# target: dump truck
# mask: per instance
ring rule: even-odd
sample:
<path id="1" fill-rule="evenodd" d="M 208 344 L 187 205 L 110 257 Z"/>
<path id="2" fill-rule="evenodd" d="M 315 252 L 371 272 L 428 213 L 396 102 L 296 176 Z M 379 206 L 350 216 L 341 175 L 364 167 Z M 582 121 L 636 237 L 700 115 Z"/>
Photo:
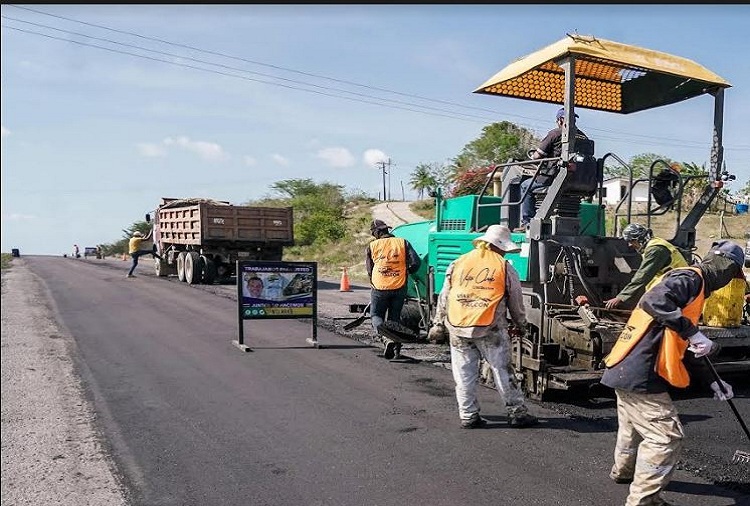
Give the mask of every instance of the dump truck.
<path id="1" fill-rule="evenodd" d="M 236 275 L 236 262 L 252 260 L 278 261 L 282 260 L 283 248 L 294 244 L 293 229 L 293 211 L 291 207 L 283 208 L 233 205 L 228 202 L 202 198 L 162 198 L 160 204 L 153 213 L 154 247 L 162 259 L 154 259 L 156 276 L 176 275 L 178 280 L 193 284 L 211 284 L 217 281 L 226 281 Z M 145 221 L 152 222 L 152 215 L 148 213 Z"/>
<path id="2" fill-rule="evenodd" d="M 512 230 L 519 227 L 520 205 L 524 195 L 520 183 L 526 178 L 536 178 L 551 165 L 558 169 L 550 186 L 532 190 L 537 212 L 524 231 L 512 233 L 512 239 L 521 246 L 521 251 L 505 255 L 521 278 L 528 327 L 513 340 L 513 364 L 527 394 L 536 399 L 553 390 L 576 390 L 597 385 L 604 369 L 603 359 L 611 350 L 631 311 L 604 308 L 604 301 L 618 294 L 640 265 L 640 257 L 621 237 L 623 223 L 634 221 L 650 226 L 652 218 L 671 212 L 674 217 L 674 234 L 670 240 L 689 261 L 703 252 L 695 252 L 696 225 L 732 175 L 723 169 L 723 96 L 730 83 L 704 67 L 682 57 L 587 36 L 570 36 L 510 64 L 476 89 L 476 93 L 539 101 L 562 105 L 567 119 L 562 138 L 562 153 L 558 158 L 515 160 L 495 164 L 479 194 L 444 199 L 439 191 L 435 194 L 435 219 L 394 227 L 393 234 L 411 241 L 423 264 L 414 277 L 401 323 L 424 335 L 431 325 L 438 295 L 442 289 L 448 264 L 473 248 L 472 241 L 493 224 L 505 224 Z M 698 97 L 713 98 L 710 167 L 705 175 L 676 174 L 671 209 L 656 203 L 653 195 L 658 173 L 672 167 L 665 160 L 654 160 L 646 175 L 634 175 L 633 169 L 613 152 L 596 156 L 594 140 L 576 138 L 574 115 L 577 107 L 621 114 L 629 114 Z M 713 360 L 720 371 L 750 372 L 750 326 L 745 318 L 742 323 L 721 321 L 700 327 L 704 334 L 721 345 L 721 354 Z M 630 177 L 620 202 L 608 213 L 603 201 L 603 174 L 605 164 L 620 165 Z M 689 182 L 701 178 L 705 190 L 690 208 L 684 208 L 684 192 Z M 633 202 L 634 187 L 640 184 L 647 184 L 652 189 L 642 209 Z"/>

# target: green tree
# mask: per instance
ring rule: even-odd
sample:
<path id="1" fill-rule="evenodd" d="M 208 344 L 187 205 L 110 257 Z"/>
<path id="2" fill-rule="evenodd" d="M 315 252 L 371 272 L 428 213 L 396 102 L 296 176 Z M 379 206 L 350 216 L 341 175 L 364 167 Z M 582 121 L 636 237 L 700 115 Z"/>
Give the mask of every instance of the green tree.
<path id="1" fill-rule="evenodd" d="M 505 163 L 511 159 L 523 160 L 528 158 L 528 151 L 539 144 L 539 140 L 531 131 L 507 121 L 491 123 L 483 128 L 481 136 L 465 145 L 461 153 L 453 159 L 448 175 L 444 180 L 445 184 L 452 181 L 453 185 L 448 193 L 455 196 L 479 193 L 484 183 L 487 175 L 495 165 Z"/>
<path id="2" fill-rule="evenodd" d="M 294 211 L 294 223 L 295 243 L 301 245 L 320 244 L 342 238 L 346 232 L 344 211 L 346 200 L 343 192 L 344 186 L 326 182 L 316 183 L 309 179 L 290 179 L 277 182 L 271 185 L 271 190 L 281 196 L 281 202 L 292 207 Z"/>
<path id="3" fill-rule="evenodd" d="M 412 188 L 418 192 L 418 199 L 423 199 L 425 191 L 429 192 L 439 187 L 446 188 L 452 177 L 453 169 L 445 164 L 436 162 L 429 163 L 420 163 L 412 173 L 410 183 Z"/>
<path id="4" fill-rule="evenodd" d="M 429 189 L 434 188 L 437 184 L 437 182 L 432 174 L 430 165 L 425 163 L 419 163 L 411 174 L 411 178 L 409 182 L 413 190 L 417 191 L 419 200 L 423 199 L 425 191 L 429 191 Z"/>
<path id="5" fill-rule="evenodd" d="M 629 158 L 628 165 L 633 170 L 633 179 L 648 178 L 650 167 L 657 160 L 662 160 L 668 165 L 675 163 L 671 159 L 662 155 L 654 153 L 642 153 Z M 609 164 L 604 166 L 604 172 L 605 178 L 619 177 L 626 178 L 629 176 L 628 168 L 621 165 L 611 165 Z M 658 174 L 662 169 L 667 166 L 662 163 L 657 163 L 654 167 L 653 171 L 654 175 Z"/>
<path id="6" fill-rule="evenodd" d="M 511 159 L 526 159 L 528 150 L 537 145 L 539 141 L 531 131 L 507 121 L 493 123 L 483 128 L 481 136 L 465 145 L 462 151 L 453 161 L 455 176 L 467 170 L 504 163 Z"/>

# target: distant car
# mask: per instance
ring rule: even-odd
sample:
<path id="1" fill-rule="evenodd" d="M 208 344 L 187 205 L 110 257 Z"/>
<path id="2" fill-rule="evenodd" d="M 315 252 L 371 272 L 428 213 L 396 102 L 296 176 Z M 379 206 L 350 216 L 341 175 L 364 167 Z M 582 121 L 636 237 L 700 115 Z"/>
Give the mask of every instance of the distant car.
<path id="1" fill-rule="evenodd" d="M 97 254 L 97 248 L 95 247 L 85 247 L 84 250 L 84 258 L 88 258 L 90 256 L 95 256 L 99 258 Z"/>

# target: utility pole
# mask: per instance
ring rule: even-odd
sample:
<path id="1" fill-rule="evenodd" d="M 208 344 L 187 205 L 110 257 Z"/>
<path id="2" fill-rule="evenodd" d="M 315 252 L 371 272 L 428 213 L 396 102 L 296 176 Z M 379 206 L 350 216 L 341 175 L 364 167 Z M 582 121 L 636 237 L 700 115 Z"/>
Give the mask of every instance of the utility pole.
<path id="1" fill-rule="evenodd" d="M 388 181 L 388 187 L 390 186 L 390 168 L 391 162 L 390 157 L 387 162 L 385 161 L 375 162 L 380 167 L 382 171 L 383 187 L 383 201 L 388 200 L 389 196 L 386 187 L 386 174 L 389 174 Z M 386 165 L 388 165 L 389 171 L 386 173 Z"/>

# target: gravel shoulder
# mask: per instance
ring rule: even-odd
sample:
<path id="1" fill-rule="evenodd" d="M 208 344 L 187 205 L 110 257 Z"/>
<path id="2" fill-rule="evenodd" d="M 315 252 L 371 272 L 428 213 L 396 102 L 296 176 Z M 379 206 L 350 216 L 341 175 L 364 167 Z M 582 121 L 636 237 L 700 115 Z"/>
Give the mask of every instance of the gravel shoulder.
<path id="1" fill-rule="evenodd" d="M 43 284 L 25 267 L 23 259 L 14 259 L 13 267 L 2 272 L 2 420 L 2 504 L 7 506 L 26 505 L 86 506 L 91 505 L 126 505 L 127 501 L 113 464 L 105 452 L 95 426 L 96 416 L 85 396 L 72 359 L 75 340 L 57 324 Z"/>

